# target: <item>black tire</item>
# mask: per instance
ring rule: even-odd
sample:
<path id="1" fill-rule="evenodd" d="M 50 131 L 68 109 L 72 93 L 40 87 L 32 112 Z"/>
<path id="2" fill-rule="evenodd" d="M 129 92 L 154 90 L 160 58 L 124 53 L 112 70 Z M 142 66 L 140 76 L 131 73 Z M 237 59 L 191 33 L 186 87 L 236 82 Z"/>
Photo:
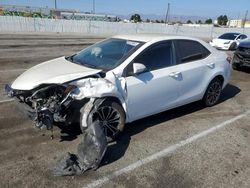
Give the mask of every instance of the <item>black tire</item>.
<path id="1" fill-rule="evenodd" d="M 208 86 L 204 96 L 203 99 L 203 103 L 206 105 L 204 106 L 210 107 L 216 105 L 218 102 L 219 101 L 222 90 L 222 81 L 220 79 L 216 78 L 212 80 Z"/>
<path id="2" fill-rule="evenodd" d="M 94 103 L 90 106 L 92 106 L 90 111 L 87 110 L 86 105 L 90 105 L 87 103 L 81 110 L 81 131 L 82 129 L 83 133 L 86 128 L 83 127 L 86 127 L 96 121 L 99 120 L 100 124 L 103 128 L 104 132 L 106 135 L 108 142 L 112 141 L 118 138 L 123 130 L 124 130 L 125 122 L 125 113 L 121 105 L 118 103 L 114 101 L 108 100 L 98 99 L 94 101 Z M 87 125 L 83 126 L 82 123 L 84 123 L 82 119 L 84 112 L 87 116 Z"/>
<path id="3" fill-rule="evenodd" d="M 235 42 L 231 44 L 229 48 L 229 50 L 236 50 L 237 46 L 237 44 Z"/>

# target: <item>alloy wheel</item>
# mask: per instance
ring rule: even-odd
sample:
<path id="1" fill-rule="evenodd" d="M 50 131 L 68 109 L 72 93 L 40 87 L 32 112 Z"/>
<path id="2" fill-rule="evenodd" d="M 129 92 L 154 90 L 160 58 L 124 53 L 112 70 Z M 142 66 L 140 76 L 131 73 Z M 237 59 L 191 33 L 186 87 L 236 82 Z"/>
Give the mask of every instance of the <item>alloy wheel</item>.
<path id="1" fill-rule="evenodd" d="M 215 104 L 219 99 L 221 92 L 221 86 L 220 82 L 216 81 L 217 82 L 213 82 L 208 89 L 207 96 L 207 103 L 211 106 Z"/>
<path id="2" fill-rule="evenodd" d="M 103 128 L 105 135 L 109 137 L 114 137 L 120 132 L 119 127 L 120 121 L 121 123 L 121 118 L 120 114 L 117 109 L 114 108 L 110 106 L 101 106 L 103 107 L 99 107 L 93 114 L 92 121 L 93 122 L 98 120 Z"/>

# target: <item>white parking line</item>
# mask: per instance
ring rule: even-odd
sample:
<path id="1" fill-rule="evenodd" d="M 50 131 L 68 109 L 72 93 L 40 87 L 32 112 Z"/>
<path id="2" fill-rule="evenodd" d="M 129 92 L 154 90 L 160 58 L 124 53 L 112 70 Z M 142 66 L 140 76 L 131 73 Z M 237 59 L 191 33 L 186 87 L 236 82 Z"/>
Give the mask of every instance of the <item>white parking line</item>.
<path id="1" fill-rule="evenodd" d="M 1 100 L 0 103 L 1 105 L 1 103 L 5 103 L 14 101 L 14 99 L 9 99 L 5 100 Z"/>
<path id="2" fill-rule="evenodd" d="M 166 156 L 174 152 L 182 147 L 208 135 L 222 128 L 227 126 L 236 121 L 247 116 L 249 113 L 250 115 L 250 110 L 244 113 L 226 121 L 211 128 L 201 132 L 185 140 L 183 140 L 179 142 L 178 143 L 166 148 L 163 150 L 159 152 L 149 156 L 136 162 L 131 164 L 124 168 L 114 172 L 111 174 L 99 179 L 95 180 L 89 184 L 83 187 L 92 188 L 101 186 L 111 180 L 123 174 L 130 172 L 135 169 L 141 166 L 149 163 L 153 161 Z"/>
<path id="3" fill-rule="evenodd" d="M 0 70 L 0 73 L 13 72 L 20 72 L 28 70 L 26 69 L 8 69 L 6 70 Z"/>

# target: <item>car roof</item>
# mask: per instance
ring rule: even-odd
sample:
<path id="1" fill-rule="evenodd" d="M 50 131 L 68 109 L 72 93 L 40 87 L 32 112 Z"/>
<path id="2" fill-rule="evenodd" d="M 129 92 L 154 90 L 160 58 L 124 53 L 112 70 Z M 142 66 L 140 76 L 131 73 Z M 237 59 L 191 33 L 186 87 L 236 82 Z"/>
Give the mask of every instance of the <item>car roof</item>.
<path id="1" fill-rule="evenodd" d="M 162 40 L 180 39 L 189 40 L 201 41 L 195 38 L 182 36 L 175 35 L 159 34 L 130 34 L 125 34 L 123 35 L 118 35 L 111 37 L 113 38 L 129 40 L 143 42 L 147 42 L 157 40 L 159 41 Z"/>
<path id="2" fill-rule="evenodd" d="M 231 32 L 227 32 L 229 33 L 225 33 L 222 35 L 226 34 L 239 35 L 241 35 L 241 33 Z"/>

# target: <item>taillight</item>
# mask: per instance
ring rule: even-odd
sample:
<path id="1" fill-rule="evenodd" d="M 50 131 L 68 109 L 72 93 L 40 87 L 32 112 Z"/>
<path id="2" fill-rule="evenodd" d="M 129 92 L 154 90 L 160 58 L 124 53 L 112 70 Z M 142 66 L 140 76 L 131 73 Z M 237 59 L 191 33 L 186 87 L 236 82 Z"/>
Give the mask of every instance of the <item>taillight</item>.
<path id="1" fill-rule="evenodd" d="M 226 60 L 227 60 L 230 65 L 232 61 L 232 58 L 231 57 L 227 57 Z"/>

